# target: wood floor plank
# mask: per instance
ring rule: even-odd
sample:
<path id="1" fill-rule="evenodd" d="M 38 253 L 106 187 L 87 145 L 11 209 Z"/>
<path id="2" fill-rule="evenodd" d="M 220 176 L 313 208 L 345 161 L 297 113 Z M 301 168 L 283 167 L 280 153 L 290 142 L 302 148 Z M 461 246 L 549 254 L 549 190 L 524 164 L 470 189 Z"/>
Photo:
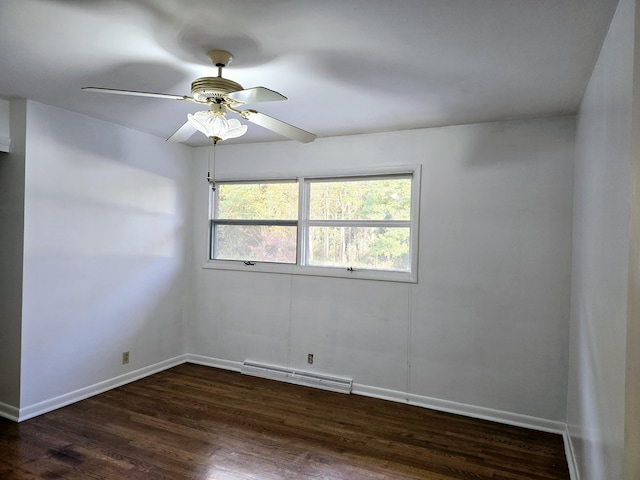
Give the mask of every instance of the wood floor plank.
<path id="1" fill-rule="evenodd" d="M 191 364 L 185 364 L 18 424 L 0 418 L 0 478 L 172 479 L 279 480 L 287 479 L 362 480 L 379 479 L 408 480 L 504 479 L 519 480 L 568 480 L 569 476 L 561 436 L 498 424 L 387 401 L 302 387 Z"/>

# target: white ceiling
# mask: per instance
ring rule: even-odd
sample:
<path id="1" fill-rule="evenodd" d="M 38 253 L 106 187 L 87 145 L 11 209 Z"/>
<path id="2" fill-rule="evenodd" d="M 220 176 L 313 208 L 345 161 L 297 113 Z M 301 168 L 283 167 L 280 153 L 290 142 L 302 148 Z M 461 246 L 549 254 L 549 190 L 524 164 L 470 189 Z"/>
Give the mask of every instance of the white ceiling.
<path id="1" fill-rule="evenodd" d="M 288 96 L 285 102 L 264 103 L 251 107 L 322 136 L 328 136 L 575 113 L 577 109 L 618 0 L 54 0 L 0 0 L 0 96 L 29 98 L 168 138 L 186 119 L 186 113 L 204 109 L 189 102 L 84 92 L 83 85 L 190 95 L 190 84 L 196 77 L 217 75 L 205 53 L 212 48 L 229 50 L 236 58 L 223 74 L 246 87 L 265 86 Z M 283 138 L 252 124 L 248 134 L 235 142 L 279 140 Z M 207 144 L 206 137 L 197 133 L 188 144 Z"/>

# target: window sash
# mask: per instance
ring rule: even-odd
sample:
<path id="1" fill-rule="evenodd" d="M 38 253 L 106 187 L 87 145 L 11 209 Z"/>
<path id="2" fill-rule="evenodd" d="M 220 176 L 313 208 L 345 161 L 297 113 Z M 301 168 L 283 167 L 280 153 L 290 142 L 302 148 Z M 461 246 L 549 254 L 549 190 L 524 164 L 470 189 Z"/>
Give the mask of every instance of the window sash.
<path id="1" fill-rule="evenodd" d="M 255 220 L 249 221 L 227 220 L 216 221 L 212 219 L 210 231 L 210 244 L 209 261 L 232 261 L 255 262 L 290 264 L 296 264 L 299 258 L 298 245 L 298 241 L 299 231 L 297 221 L 263 221 Z M 218 227 L 226 227 L 224 226 L 251 227 L 295 227 L 294 234 L 295 238 L 293 243 L 282 245 L 285 252 L 287 247 L 295 246 L 294 258 L 290 260 L 269 260 L 264 258 L 260 259 L 250 255 L 242 258 L 227 258 L 220 252 L 225 250 L 218 247 L 220 238 L 218 231 Z M 272 254 L 282 258 L 281 249 L 276 249 Z M 261 244 L 263 248 L 268 247 L 269 243 Z"/>
<path id="2" fill-rule="evenodd" d="M 218 181 L 218 187 L 213 191 L 212 200 L 211 219 L 217 222 L 224 220 L 237 220 L 243 222 L 249 222 L 253 220 L 263 221 L 279 221 L 283 219 L 254 219 L 244 218 L 232 219 L 221 217 L 219 219 L 220 211 L 220 202 L 219 197 L 220 193 L 220 189 L 227 185 L 258 185 L 281 184 L 297 184 L 299 179 L 293 178 L 284 178 L 282 179 L 267 179 L 245 180 L 238 180 Z M 298 209 L 298 215 L 296 218 L 284 219 L 284 221 L 298 221 L 300 212 Z M 298 188 L 298 196 L 301 194 Z"/>
<path id="3" fill-rule="evenodd" d="M 339 268 L 379 271 L 411 272 L 411 260 L 409 256 L 409 249 L 399 252 L 395 251 L 398 247 L 402 249 L 409 247 L 411 230 L 407 227 L 397 228 L 385 228 L 382 233 L 379 226 L 371 227 L 363 227 L 327 226 L 323 227 L 309 227 L 309 245 L 307 251 L 308 258 L 306 264 L 310 266 Z M 385 244 L 385 237 L 388 233 L 394 237 L 391 245 Z"/>
<path id="4" fill-rule="evenodd" d="M 413 184 L 413 174 L 404 172 L 406 173 L 379 175 L 371 175 L 336 177 L 308 178 L 303 179 L 304 185 L 304 189 L 302 193 L 306 201 L 304 215 L 304 220 L 311 221 L 325 220 L 320 218 L 316 218 L 312 216 L 311 194 L 311 189 L 312 185 L 319 185 L 325 183 L 348 184 L 363 184 L 369 182 L 382 182 L 386 180 L 408 180 Z M 410 202 L 408 214 L 409 218 L 402 218 L 398 220 L 411 222 L 411 210 L 413 206 L 411 200 L 413 196 L 413 190 L 409 192 L 410 197 L 408 202 Z M 328 221 L 356 221 L 356 219 L 343 219 L 335 218 Z M 384 221 L 384 219 L 367 219 L 371 221 Z"/>
<path id="5" fill-rule="evenodd" d="M 312 262 L 311 228 L 316 227 L 341 228 L 407 228 L 409 240 L 409 273 L 413 267 L 412 254 L 413 248 L 412 241 L 414 237 L 412 230 L 413 211 L 415 206 L 413 201 L 414 195 L 414 173 L 401 172 L 392 174 L 370 175 L 336 176 L 317 178 L 306 178 L 302 180 L 302 187 L 303 209 L 301 217 L 301 263 L 302 267 L 325 268 L 333 268 L 338 269 L 355 267 L 355 265 L 323 265 Z M 409 220 L 395 220 L 373 219 L 364 220 L 346 219 L 311 219 L 311 191 L 312 185 L 327 183 L 355 183 L 373 181 L 383 181 L 386 180 L 411 180 L 411 200 L 409 216 Z M 388 270 L 372 265 L 368 266 L 358 266 L 358 268 L 373 271 L 384 272 Z M 407 270 L 390 270 L 404 272 Z"/>

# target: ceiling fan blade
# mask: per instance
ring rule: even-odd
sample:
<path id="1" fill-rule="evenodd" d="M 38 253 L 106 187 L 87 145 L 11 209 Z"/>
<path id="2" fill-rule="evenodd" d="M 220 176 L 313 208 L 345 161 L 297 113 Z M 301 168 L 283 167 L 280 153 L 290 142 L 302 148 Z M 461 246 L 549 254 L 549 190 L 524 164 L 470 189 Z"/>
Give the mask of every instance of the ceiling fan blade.
<path id="1" fill-rule="evenodd" d="M 169 142 L 174 142 L 179 143 L 183 142 L 187 140 L 198 130 L 194 127 L 187 121 L 166 140 Z"/>
<path id="2" fill-rule="evenodd" d="M 183 100 L 185 101 L 192 100 L 191 97 L 181 95 L 177 95 L 160 93 L 149 92 L 135 91 L 123 90 L 107 88 L 95 87 L 82 87 L 83 90 L 94 92 L 114 94 L 146 97 L 159 98 L 179 100 Z"/>
<path id="3" fill-rule="evenodd" d="M 254 87 L 229 93 L 225 96 L 241 104 L 247 104 L 263 102 L 286 100 L 288 98 L 277 92 L 264 87 Z"/>
<path id="4" fill-rule="evenodd" d="M 309 143 L 316 139 L 316 135 L 259 112 L 252 110 L 245 110 L 238 112 L 241 117 L 253 123 L 292 139 L 304 143 Z"/>

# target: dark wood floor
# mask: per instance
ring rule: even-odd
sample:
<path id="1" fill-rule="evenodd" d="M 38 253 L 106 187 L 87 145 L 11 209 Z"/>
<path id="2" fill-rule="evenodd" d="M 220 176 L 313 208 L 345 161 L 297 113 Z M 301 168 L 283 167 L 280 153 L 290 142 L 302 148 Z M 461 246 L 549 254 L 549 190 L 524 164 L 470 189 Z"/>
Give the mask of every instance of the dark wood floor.
<path id="1" fill-rule="evenodd" d="M 389 479 L 398 480 L 421 479 L 445 480 L 458 479 L 569 479 L 561 436 L 447 414 L 402 404 L 353 395 L 346 395 L 246 376 L 237 373 L 189 364 L 185 364 L 19 424 L 0 418 L 0 478 L 7 479 L 267 479 Z"/>

